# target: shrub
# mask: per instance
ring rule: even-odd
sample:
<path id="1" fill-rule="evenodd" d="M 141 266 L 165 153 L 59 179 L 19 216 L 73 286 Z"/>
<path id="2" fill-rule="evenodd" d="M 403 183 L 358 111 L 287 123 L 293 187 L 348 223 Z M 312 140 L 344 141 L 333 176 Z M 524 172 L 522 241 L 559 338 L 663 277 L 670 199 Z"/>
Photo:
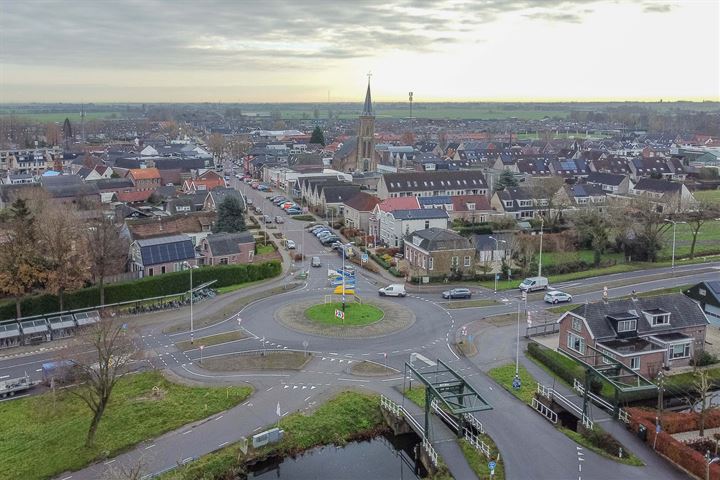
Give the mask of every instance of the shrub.
<path id="1" fill-rule="evenodd" d="M 691 361 L 691 365 L 697 366 L 699 367 L 706 366 L 714 364 L 718 362 L 718 358 L 714 355 L 706 351 L 701 351 L 703 352 L 696 353 L 694 358 Z"/>
<path id="2" fill-rule="evenodd" d="M 105 302 L 109 304 L 188 292 L 190 272 L 186 270 L 120 283 L 105 285 Z M 226 265 L 201 267 L 193 272 L 193 287 L 214 280 L 213 288 L 216 288 L 270 278 L 279 275 L 281 271 L 280 262 L 273 261 L 258 264 Z M 40 315 L 59 311 L 59 302 L 56 296 L 46 294 L 24 298 L 22 302 L 22 311 L 24 316 Z M 64 305 L 67 310 L 93 307 L 99 305 L 99 290 L 96 286 L 66 293 Z M 15 318 L 15 303 L 0 305 L 0 320 Z"/>
<path id="3" fill-rule="evenodd" d="M 315 217 L 311 215 L 305 214 L 301 215 L 295 215 L 291 216 L 292 219 L 300 221 L 311 221 L 315 220 Z"/>
<path id="4" fill-rule="evenodd" d="M 388 270 L 388 272 L 397 277 L 404 277 L 404 274 L 402 273 L 394 267 L 390 267 Z"/>
<path id="5" fill-rule="evenodd" d="M 382 258 L 374 254 L 369 254 L 369 256 L 381 266 L 385 269 L 388 269 L 392 266 Z"/>
<path id="6" fill-rule="evenodd" d="M 543 364 L 550 370 L 570 385 L 574 384 L 574 379 L 584 381 L 585 377 L 585 369 L 579 364 L 573 360 L 559 353 L 555 352 L 535 343 L 529 343 L 527 352 L 531 356 Z M 602 390 L 602 385 L 599 381 L 593 378 L 591 382 L 591 391 L 598 393 Z"/>

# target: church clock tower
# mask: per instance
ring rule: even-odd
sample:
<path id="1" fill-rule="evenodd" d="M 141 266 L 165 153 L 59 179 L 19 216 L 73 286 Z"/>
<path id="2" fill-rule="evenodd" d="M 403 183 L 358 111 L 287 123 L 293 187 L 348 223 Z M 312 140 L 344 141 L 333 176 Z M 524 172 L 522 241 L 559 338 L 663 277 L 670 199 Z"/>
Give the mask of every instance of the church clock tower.
<path id="1" fill-rule="evenodd" d="M 368 84 L 363 109 L 359 119 L 359 127 L 357 139 L 357 152 L 356 169 L 363 172 L 376 170 L 374 129 L 375 131 L 375 117 L 372 106 L 370 83 L 370 78 L 371 74 L 368 74 Z"/>

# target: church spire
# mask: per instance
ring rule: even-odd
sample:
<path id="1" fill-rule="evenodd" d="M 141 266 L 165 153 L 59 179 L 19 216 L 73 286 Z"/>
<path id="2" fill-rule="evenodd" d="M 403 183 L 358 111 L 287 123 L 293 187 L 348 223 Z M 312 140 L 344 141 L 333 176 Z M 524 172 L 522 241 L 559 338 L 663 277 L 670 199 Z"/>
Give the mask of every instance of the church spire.
<path id="1" fill-rule="evenodd" d="M 368 83 L 364 105 L 362 113 L 363 116 L 373 116 L 372 104 L 370 84 L 370 77 L 373 75 L 370 73 L 368 73 Z"/>

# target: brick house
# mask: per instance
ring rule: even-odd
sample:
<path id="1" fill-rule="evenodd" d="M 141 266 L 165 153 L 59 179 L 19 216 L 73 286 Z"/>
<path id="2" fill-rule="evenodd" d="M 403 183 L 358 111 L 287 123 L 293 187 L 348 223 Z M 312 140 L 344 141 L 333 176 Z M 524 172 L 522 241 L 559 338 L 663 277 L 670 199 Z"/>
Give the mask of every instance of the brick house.
<path id="1" fill-rule="evenodd" d="M 372 212 L 375 207 L 380 201 L 378 197 L 364 192 L 359 192 L 349 199 L 344 201 L 344 214 L 345 226 L 353 228 L 357 228 L 365 232 L 369 232 L 369 219 Z"/>
<path id="2" fill-rule="evenodd" d="M 248 231 L 235 233 L 221 233 L 209 235 L 200 242 L 201 264 L 208 265 L 245 264 L 253 262 L 255 250 L 255 243 L 253 235 Z"/>
<path id="3" fill-rule="evenodd" d="M 207 170 L 194 178 L 185 180 L 183 184 L 182 190 L 187 193 L 194 193 L 200 191 L 209 191 L 219 187 L 227 187 L 224 178 L 216 172 L 211 170 Z"/>
<path id="4" fill-rule="evenodd" d="M 153 191 L 161 186 L 161 176 L 159 170 L 156 168 L 138 168 L 128 170 L 126 177 L 132 181 L 136 191 Z"/>
<path id="5" fill-rule="evenodd" d="M 613 362 L 596 353 L 596 349 L 647 378 L 654 378 L 662 367 L 688 366 L 695 355 L 703 351 L 708 321 L 700 306 L 687 296 L 680 293 L 653 297 L 617 300 L 585 304 L 563 314 L 558 320 L 560 333 L 558 349 L 562 352 L 596 366 Z"/>
<path id="6" fill-rule="evenodd" d="M 179 271 L 183 270 L 185 262 L 193 266 L 197 265 L 195 250 L 189 235 L 173 235 L 134 241 L 130 246 L 130 271 L 140 271 L 142 276 L 152 276 Z"/>
<path id="7" fill-rule="evenodd" d="M 475 261 L 475 248 L 469 239 L 447 229 L 431 227 L 431 228 L 415 231 L 405 237 L 403 241 L 404 249 L 404 256 L 410 268 L 410 272 L 413 276 L 442 277 L 449 277 L 455 274 L 464 277 L 468 277 L 474 275 Z"/>

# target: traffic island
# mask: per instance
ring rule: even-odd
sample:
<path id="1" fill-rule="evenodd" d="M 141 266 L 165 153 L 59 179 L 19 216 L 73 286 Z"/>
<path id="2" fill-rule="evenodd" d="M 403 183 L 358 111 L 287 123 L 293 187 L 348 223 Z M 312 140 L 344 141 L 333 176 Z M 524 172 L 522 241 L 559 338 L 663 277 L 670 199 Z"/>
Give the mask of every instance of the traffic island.
<path id="1" fill-rule="evenodd" d="M 247 370 L 300 370 L 312 359 L 312 355 L 307 355 L 302 352 L 278 351 L 271 352 L 235 353 L 203 359 L 202 363 L 197 366 L 209 371 L 218 372 L 227 372 Z"/>
<path id="2" fill-rule="evenodd" d="M 349 373 L 359 376 L 375 377 L 386 376 L 399 373 L 399 371 L 376 362 L 368 361 L 362 361 L 362 362 L 354 364 L 349 368 Z"/>
<path id="3" fill-rule="evenodd" d="M 275 311 L 274 318 L 280 324 L 294 331 L 318 336 L 352 338 L 371 338 L 385 336 L 405 330 L 415 323 L 415 315 L 410 309 L 398 304 L 374 299 L 372 302 L 365 302 L 359 303 L 354 300 L 346 303 L 344 319 L 341 318 L 342 306 L 340 302 L 319 303 L 317 299 L 301 302 L 296 302 L 282 307 Z"/>

